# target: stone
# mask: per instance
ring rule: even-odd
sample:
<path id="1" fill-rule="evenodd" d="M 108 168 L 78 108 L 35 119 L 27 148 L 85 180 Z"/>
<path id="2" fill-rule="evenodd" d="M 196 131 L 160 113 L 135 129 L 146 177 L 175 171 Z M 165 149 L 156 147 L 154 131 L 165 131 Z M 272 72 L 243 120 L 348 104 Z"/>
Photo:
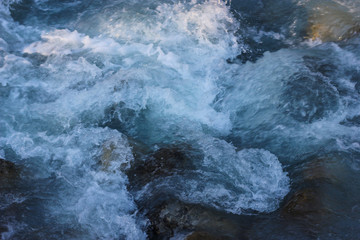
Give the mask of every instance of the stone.
<path id="1" fill-rule="evenodd" d="M 295 192 L 290 199 L 285 205 L 282 209 L 283 214 L 289 216 L 289 215 L 294 217 L 301 218 L 311 218 L 319 216 L 320 218 L 324 214 L 330 212 L 324 208 L 321 197 L 321 192 L 317 189 L 309 188 L 305 188 Z"/>
<path id="2" fill-rule="evenodd" d="M 206 232 L 196 231 L 186 236 L 185 240 L 218 240 L 231 239 L 229 238 L 225 238 L 217 236 L 212 235 L 212 234 Z"/>
<path id="3" fill-rule="evenodd" d="M 350 229 L 347 221 L 351 221 L 349 212 L 354 204 L 350 199 L 349 194 L 353 194 L 358 197 L 358 184 L 348 184 L 352 178 L 351 170 L 346 162 L 350 159 L 348 153 L 334 152 L 329 153 L 317 154 L 306 158 L 293 165 L 288 171 L 292 180 L 291 192 L 285 197 L 278 210 L 268 215 L 260 217 L 253 225 L 248 234 L 250 239 L 313 239 L 323 238 L 326 239 L 335 236 L 343 236 L 344 231 L 343 227 Z M 329 232 L 336 233 L 330 237 Z M 337 237 L 341 239 L 345 237 Z"/>
<path id="4" fill-rule="evenodd" d="M 348 173 L 347 172 L 347 171 L 342 163 L 339 159 L 330 157 L 321 157 L 313 160 L 308 163 L 304 168 L 302 173 L 303 175 L 303 179 L 306 181 L 317 181 L 324 180 L 330 183 L 335 184 L 339 183 L 344 178 L 344 174 Z"/>
<path id="5" fill-rule="evenodd" d="M 143 159 L 137 159 L 131 168 L 127 173 L 132 186 L 143 186 L 157 178 L 164 177 L 190 169 L 194 169 L 194 165 L 192 159 L 196 157 L 201 153 L 196 151 L 187 145 L 179 145 L 177 146 L 170 146 L 161 148 L 152 153 L 143 156 Z"/>
<path id="6" fill-rule="evenodd" d="M 293 176 L 293 180 L 296 181 L 295 187 L 285 200 L 285 203 L 281 209 L 281 214 L 286 217 L 305 220 L 309 222 L 317 223 L 323 221 L 324 219 L 328 220 L 332 217 L 334 217 L 333 212 L 342 211 L 343 194 L 344 190 L 344 185 L 348 181 L 347 176 L 350 174 L 349 169 L 345 163 L 341 160 L 343 156 L 336 154 L 327 154 L 321 157 L 310 157 L 303 163 L 296 167 L 300 170 Z"/>
<path id="7" fill-rule="evenodd" d="M 106 171 L 113 171 L 117 170 L 124 171 L 128 170 L 133 159 L 133 154 L 129 147 L 130 146 L 128 142 L 121 139 L 113 138 L 115 139 L 109 139 L 103 143 L 100 153 L 99 160 L 99 165 L 101 166 L 101 170 Z"/>
<path id="8" fill-rule="evenodd" d="M 0 180 L 7 180 L 16 178 L 18 174 L 14 163 L 11 162 L 0 158 Z"/>
<path id="9" fill-rule="evenodd" d="M 176 232 L 190 232 L 185 239 L 231 239 L 239 239 L 239 237 L 243 237 L 241 230 L 242 228 L 240 219 L 247 216 L 235 216 L 199 205 L 186 203 L 176 200 L 168 201 L 157 207 L 147 214 L 151 224 L 149 229 L 150 231 L 149 236 L 156 236 L 162 238 L 168 238 L 173 237 Z"/>
<path id="10" fill-rule="evenodd" d="M 134 163 L 127 173 L 129 181 L 129 191 L 134 192 L 136 203 L 141 207 L 141 214 L 145 215 L 149 220 L 149 224 L 147 233 L 150 239 L 163 239 L 176 238 L 181 236 L 187 239 L 244 239 L 244 228 L 249 226 L 248 216 L 240 216 L 220 211 L 210 207 L 181 201 L 177 195 L 170 192 L 166 189 L 167 180 L 173 177 L 181 176 L 195 172 L 198 160 L 204 158 L 202 151 L 195 149 L 189 144 L 182 143 L 182 144 L 162 146 L 154 151 L 135 159 Z M 135 195 L 140 192 L 142 194 L 141 198 Z"/>
<path id="11" fill-rule="evenodd" d="M 324 42 L 335 41 L 340 41 L 348 39 L 356 35 L 360 32 L 360 22 L 352 12 L 350 8 L 335 2 L 331 1 L 332 2 L 315 3 L 315 5 L 310 5 L 309 17 L 308 21 L 309 25 L 307 32 L 308 32 L 308 37 L 313 40 L 319 39 Z"/>

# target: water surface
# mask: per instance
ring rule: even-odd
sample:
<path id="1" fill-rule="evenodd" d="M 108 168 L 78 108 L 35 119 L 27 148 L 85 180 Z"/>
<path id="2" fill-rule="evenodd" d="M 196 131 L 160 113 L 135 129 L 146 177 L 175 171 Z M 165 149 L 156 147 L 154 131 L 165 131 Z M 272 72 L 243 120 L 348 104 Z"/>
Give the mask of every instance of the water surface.
<path id="1" fill-rule="evenodd" d="M 355 0 L 306 1 L 302 0 L 194 1 L 158 0 L 154 1 L 90 0 L 79 1 L 37 0 L 9 1 L 0 2 L 0 157 L 16 164 L 20 171 L 17 181 L 0 185 L 0 230 L 2 239 L 125 239 L 168 238 L 181 239 L 198 228 L 180 227 L 171 230 L 171 236 L 150 231 L 154 226 L 153 212 L 162 204 L 173 201 L 204 209 L 228 220 L 235 230 L 215 230 L 234 239 L 355 239 L 360 237 L 359 184 L 360 154 L 360 96 L 359 3 Z M 317 205 L 309 210 L 301 209 L 303 199 L 314 198 Z"/>

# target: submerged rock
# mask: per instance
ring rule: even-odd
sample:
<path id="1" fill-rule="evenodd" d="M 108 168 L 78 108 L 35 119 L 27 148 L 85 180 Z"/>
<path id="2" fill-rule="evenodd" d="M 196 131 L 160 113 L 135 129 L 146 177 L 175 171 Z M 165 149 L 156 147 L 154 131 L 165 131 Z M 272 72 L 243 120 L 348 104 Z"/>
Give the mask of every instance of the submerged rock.
<path id="1" fill-rule="evenodd" d="M 286 217 L 304 221 L 304 223 L 309 224 L 319 223 L 323 221 L 329 221 L 334 217 L 334 213 L 343 211 L 342 206 L 342 198 L 344 193 L 344 189 L 343 185 L 346 181 L 346 175 L 349 174 L 349 170 L 343 162 L 342 159 L 335 155 L 328 155 L 323 157 L 312 158 L 305 163 L 299 166 L 297 176 L 295 177 L 296 185 L 294 190 L 287 199 L 281 210 L 281 214 Z"/>
<path id="2" fill-rule="evenodd" d="M 115 138 L 113 139 L 109 139 L 102 144 L 102 148 L 101 148 L 99 160 L 100 160 L 101 169 L 104 171 L 115 171 L 119 170 L 121 171 L 125 171 L 130 168 L 130 165 L 134 158 L 131 150 L 130 150 L 128 142 L 126 142 Z"/>
<path id="3" fill-rule="evenodd" d="M 330 157 L 325 157 L 317 158 L 306 164 L 302 172 L 302 174 L 304 181 L 327 181 L 325 182 L 336 184 L 340 182 L 344 179 L 347 172 L 348 171 L 345 166 L 342 160 L 334 157 L 328 156 Z"/>
<path id="4" fill-rule="evenodd" d="M 308 219 L 314 218 L 321 217 L 325 214 L 331 212 L 325 208 L 322 201 L 321 197 L 321 193 L 319 189 L 309 188 L 305 188 L 295 192 L 290 199 L 285 205 L 282 210 L 284 215 L 291 216 L 298 218 L 310 218 Z"/>
<path id="5" fill-rule="evenodd" d="M 356 35 L 360 32 L 360 20 L 355 14 L 352 9 L 344 5 L 342 5 L 333 1 L 326 1 L 311 7 L 309 20 L 308 34 L 309 38 L 313 40 L 319 39 L 324 42 L 333 41 L 339 41 L 348 39 Z"/>
<path id="6" fill-rule="evenodd" d="M 168 238 L 172 237 L 178 233 L 189 233 L 185 239 L 237 239 L 242 236 L 243 227 L 239 220 L 240 216 L 234 216 L 201 206 L 194 204 L 189 204 L 175 200 L 166 202 L 151 210 L 147 215 L 150 221 L 149 235 L 158 237 L 159 238 Z"/>
<path id="7" fill-rule="evenodd" d="M 212 235 L 212 234 L 206 232 L 196 231 L 195 231 L 186 236 L 185 240 L 220 240 L 231 239 L 221 236 L 222 237 Z"/>
<path id="8" fill-rule="evenodd" d="M 128 176 L 132 187 L 141 187 L 149 183 L 155 179 L 172 175 L 181 172 L 185 170 L 194 169 L 194 165 L 192 161 L 193 158 L 200 153 L 195 151 L 188 145 L 180 145 L 176 146 L 164 147 L 155 151 L 154 153 L 144 156 L 136 161 L 128 172 Z"/>
<path id="9" fill-rule="evenodd" d="M 185 174 L 199 174 L 195 172 L 197 159 L 203 159 L 204 157 L 202 152 L 193 148 L 189 145 L 185 144 L 179 144 L 175 146 L 165 146 L 147 155 L 142 159 L 136 159 L 135 163 L 127 173 L 130 182 L 129 187 L 134 193 L 138 205 L 142 207 L 141 211 L 149 220 L 148 235 L 150 239 L 168 239 L 172 237 L 176 239 L 181 235 L 184 239 L 238 239 L 242 234 L 240 224 L 247 225 L 247 221 L 241 222 L 243 218 L 249 218 L 249 216 L 238 216 L 220 211 L 210 207 L 199 204 L 189 203 L 179 199 L 176 193 L 176 189 L 169 191 L 169 189 L 182 182 L 176 182 L 166 181 L 173 177 L 180 176 L 179 179 L 183 179 L 184 185 L 188 176 Z M 136 197 L 140 193 L 142 197 Z"/>
<path id="10" fill-rule="evenodd" d="M 346 153 L 342 153 L 336 152 L 309 157 L 289 170 L 292 181 L 292 190 L 286 197 L 278 210 L 266 216 L 260 216 L 252 226 L 248 233 L 249 239 L 348 239 L 358 239 L 359 234 L 357 224 L 353 219 L 359 219 L 359 214 L 352 210 L 358 206 L 359 196 L 359 187 L 354 172 L 348 164 L 351 156 Z"/>
<path id="11" fill-rule="evenodd" d="M 18 173 L 14 163 L 11 162 L 0 158 L 0 181 L 14 179 L 18 176 Z"/>

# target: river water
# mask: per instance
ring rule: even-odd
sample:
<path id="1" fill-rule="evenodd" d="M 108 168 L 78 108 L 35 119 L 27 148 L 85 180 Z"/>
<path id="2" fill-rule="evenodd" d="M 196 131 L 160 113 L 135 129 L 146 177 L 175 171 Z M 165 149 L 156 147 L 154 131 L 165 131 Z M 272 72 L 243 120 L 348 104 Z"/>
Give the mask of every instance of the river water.
<path id="1" fill-rule="evenodd" d="M 246 228 L 246 239 L 355 239 L 360 237 L 360 192 L 358 188 L 360 165 L 360 38 L 356 35 L 360 25 L 360 3 L 356 0 L 234 0 L 226 2 L 216 0 L 198 1 L 156 0 L 152 1 L 124 0 L 22 0 L 1 0 L 0 7 L 0 157 L 14 163 L 21 170 L 17 182 L 10 187 L 2 187 L 0 193 L 0 239 L 129 239 L 164 238 L 148 231 L 153 222 L 149 213 L 159 204 L 170 199 L 206 208 L 237 219 L 243 217 L 252 219 L 246 224 L 238 224 L 239 229 Z M 306 184 L 307 170 L 313 178 L 326 176 L 325 184 L 317 195 L 326 214 L 315 220 L 297 216 L 288 221 L 281 213 L 289 198 Z M 191 228 L 172 233 L 173 239 L 181 239 L 195 229 Z M 320 161 L 321 173 L 308 166 Z M 232 239 L 240 239 L 239 235 L 231 235 Z"/>

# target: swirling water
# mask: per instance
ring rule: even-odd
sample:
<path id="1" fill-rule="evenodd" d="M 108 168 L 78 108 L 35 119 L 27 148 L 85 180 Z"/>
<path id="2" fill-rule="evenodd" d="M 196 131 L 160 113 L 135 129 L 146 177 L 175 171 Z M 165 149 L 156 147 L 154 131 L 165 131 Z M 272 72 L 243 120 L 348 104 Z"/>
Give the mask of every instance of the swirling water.
<path id="1" fill-rule="evenodd" d="M 345 221 L 350 230 L 333 223 L 309 236 L 326 238 L 359 237 L 358 189 L 354 187 L 358 182 L 360 139 L 359 127 L 360 67 L 359 39 L 356 35 L 360 6 L 357 1 L 307 1 L 303 0 L 195 1 L 158 0 L 154 1 L 90 0 L 25 0 L 21 1 L 2 1 L 0 7 L 0 157 L 15 163 L 21 170 L 18 182 L 11 188 L 2 187 L 0 207 L 1 239 L 141 239 L 152 238 L 147 229 L 151 223 L 148 213 L 157 202 L 175 199 L 186 203 L 199 205 L 232 215 L 252 215 L 255 219 L 252 228 L 247 238 L 307 238 L 307 234 L 291 229 L 285 234 L 283 226 L 271 213 L 278 211 L 286 195 L 296 188 L 300 181 L 297 174 L 303 168 L 302 164 L 325 156 L 346 167 L 345 177 L 336 176 L 342 193 L 349 197 L 329 195 L 343 203 L 343 208 L 329 207 L 337 221 Z M 135 168 L 143 162 L 152 161 L 165 149 L 182 149 L 188 162 L 173 172 L 145 179 Z M 340 13 L 338 18 L 325 19 L 319 12 L 323 5 L 333 7 Z M 341 24 L 327 28 L 327 22 Z"/>

